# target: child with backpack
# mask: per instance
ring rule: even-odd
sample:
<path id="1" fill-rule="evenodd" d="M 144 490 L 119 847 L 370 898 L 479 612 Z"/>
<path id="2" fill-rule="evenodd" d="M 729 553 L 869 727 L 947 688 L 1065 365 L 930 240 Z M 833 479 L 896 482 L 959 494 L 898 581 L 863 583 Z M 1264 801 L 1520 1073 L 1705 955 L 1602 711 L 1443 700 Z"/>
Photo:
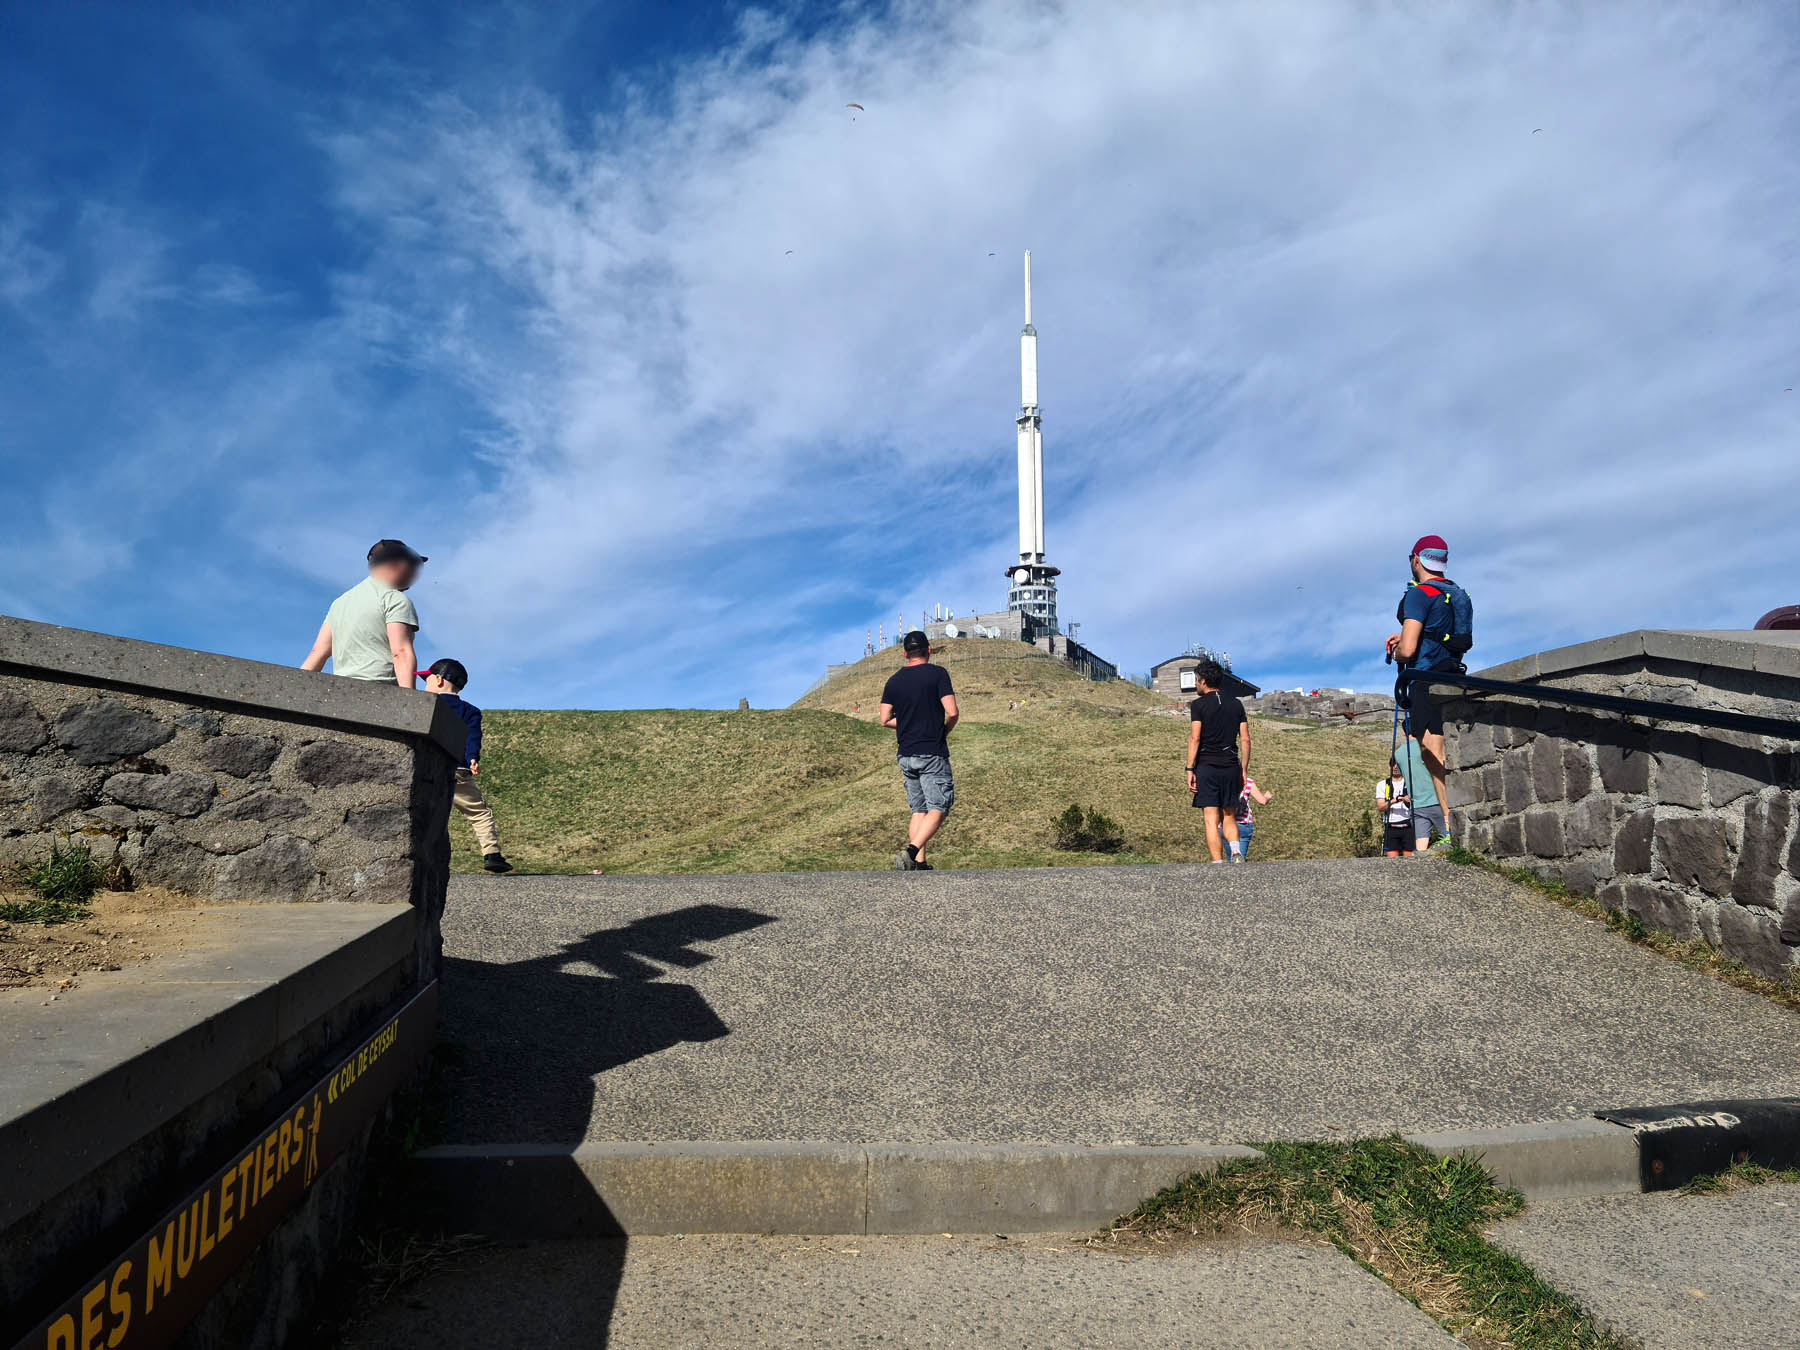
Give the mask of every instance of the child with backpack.
<path id="1" fill-rule="evenodd" d="M 1386 638 L 1386 657 L 1404 670 L 1464 672 L 1463 658 L 1472 646 L 1472 603 L 1466 591 L 1446 577 L 1448 548 L 1440 536 L 1428 535 L 1417 540 L 1408 561 L 1413 575 L 1396 611 L 1402 629 Z M 1408 736 L 1417 741 L 1440 803 L 1446 801 L 1443 714 L 1426 683 L 1408 680 L 1397 687 L 1396 698 L 1405 711 Z"/>
<path id="2" fill-rule="evenodd" d="M 1388 857 L 1408 856 L 1414 852 L 1414 822 L 1411 798 L 1397 759 L 1390 759 L 1389 777 L 1377 783 L 1376 792 L 1377 807 L 1382 813 L 1384 822 L 1383 839 L 1383 854 Z"/>

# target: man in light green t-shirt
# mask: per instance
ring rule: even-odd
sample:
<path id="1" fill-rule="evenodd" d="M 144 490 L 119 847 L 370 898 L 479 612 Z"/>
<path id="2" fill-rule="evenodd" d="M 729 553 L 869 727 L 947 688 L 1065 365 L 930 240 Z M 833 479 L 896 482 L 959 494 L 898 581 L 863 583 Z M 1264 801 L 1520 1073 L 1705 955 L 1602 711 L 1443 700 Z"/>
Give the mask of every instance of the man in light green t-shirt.
<path id="1" fill-rule="evenodd" d="M 415 687 L 417 664 L 413 642 L 420 623 L 414 606 L 404 592 L 412 585 L 426 559 L 399 540 L 382 539 L 368 551 L 369 577 L 336 598 L 301 669 L 320 672 L 329 658 L 333 674 L 374 682 L 392 682 L 410 690 Z"/>

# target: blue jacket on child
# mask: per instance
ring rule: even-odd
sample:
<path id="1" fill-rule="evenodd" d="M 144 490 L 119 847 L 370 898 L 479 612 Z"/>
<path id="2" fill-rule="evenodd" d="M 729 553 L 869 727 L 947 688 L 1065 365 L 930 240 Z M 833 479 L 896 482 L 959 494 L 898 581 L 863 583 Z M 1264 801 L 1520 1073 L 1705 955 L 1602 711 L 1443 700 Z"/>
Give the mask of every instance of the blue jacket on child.
<path id="1" fill-rule="evenodd" d="M 447 693 L 438 695 L 443 700 L 457 713 L 467 728 L 463 767 L 479 760 L 482 741 L 481 710 L 455 694 Z"/>

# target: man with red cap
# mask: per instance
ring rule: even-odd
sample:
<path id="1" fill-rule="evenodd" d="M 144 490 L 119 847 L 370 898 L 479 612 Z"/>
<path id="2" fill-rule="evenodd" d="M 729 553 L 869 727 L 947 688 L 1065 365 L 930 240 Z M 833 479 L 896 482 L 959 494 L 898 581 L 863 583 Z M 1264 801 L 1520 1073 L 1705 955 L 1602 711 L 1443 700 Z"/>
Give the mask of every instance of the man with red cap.
<path id="1" fill-rule="evenodd" d="M 1396 613 L 1402 628 L 1386 638 L 1386 655 L 1402 667 L 1417 670 L 1463 670 L 1462 656 L 1470 644 L 1470 608 L 1466 594 L 1446 577 L 1448 548 L 1440 536 L 1427 535 L 1416 541 L 1409 558 L 1412 577 Z M 1409 682 L 1404 690 L 1408 734 L 1416 741 L 1440 805 L 1446 801 L 1443 716 L 1425 682 Z"/>

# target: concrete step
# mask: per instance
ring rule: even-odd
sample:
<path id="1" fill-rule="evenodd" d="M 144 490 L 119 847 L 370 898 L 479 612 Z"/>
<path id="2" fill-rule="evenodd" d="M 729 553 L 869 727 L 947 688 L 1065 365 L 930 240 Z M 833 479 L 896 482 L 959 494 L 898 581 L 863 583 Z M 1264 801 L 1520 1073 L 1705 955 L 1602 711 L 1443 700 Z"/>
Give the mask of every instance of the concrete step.
<path id="1" fill-rule="evenodd" d="M 1240 1146 L 1116 1146 L 796 1143 L 760 1141 L 675 1141 L 643 1143 L 452 1145 L 423 1150 L 414 1158 L 445 1222 L 455 1230 L 515 1238 L 553 1238 L 691 1233 L 879 1234 L 1031 1232 L 1099 1228 L 1178 1179 L 1257 1152 Z"/>

